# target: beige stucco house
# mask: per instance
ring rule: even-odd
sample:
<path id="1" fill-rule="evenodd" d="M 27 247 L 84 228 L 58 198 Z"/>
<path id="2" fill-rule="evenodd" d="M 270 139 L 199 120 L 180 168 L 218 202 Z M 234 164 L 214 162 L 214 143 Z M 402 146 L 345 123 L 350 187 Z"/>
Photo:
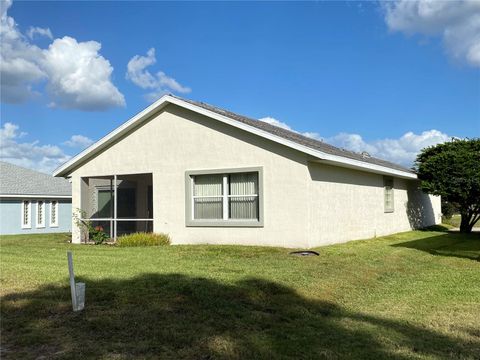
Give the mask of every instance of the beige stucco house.
<path id="1" fill-rule="evenodd" d="M 434 224 L 440 222 L 440 199 L 419 192 L 416 174 L 401 166 L 369 156 L 340 149 L 305 136 L 202 103 L 166 95 L 57 169 L 53 175 L 72 178 L 72 210 L 82 209 L 81 216 L 91 219 L 94 225 L 100 225 L 114 238 L 123 234 L 138 231 L 168 232 L 174 244 L 193 244 L 200 243 L 261 245 L 305 248 L 389 234 Z M 73 243 L 80 243 L 85 238 L 74 222 L 72 226 Z"/>

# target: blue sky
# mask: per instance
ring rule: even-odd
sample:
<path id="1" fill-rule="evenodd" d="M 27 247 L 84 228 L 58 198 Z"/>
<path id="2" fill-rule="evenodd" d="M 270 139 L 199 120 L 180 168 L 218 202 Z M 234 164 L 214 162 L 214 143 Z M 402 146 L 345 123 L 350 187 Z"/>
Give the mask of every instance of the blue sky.
<path id="1" fill-rule="evenodd" d="M 2 2 L 2 54 L 1 157 L 7 161 L 48 172 L 93 141 L 98 139 L 147 106 L 155 98 L 166 92 L 210 103 L 252 117 L 280 125 L 355 151 L 368 151 L 373 154 L 408 166 L 421 147 L 444 141 L 452 137 L 480 137 L 480 23 L 471 21 L 472 14 L 480 15 L 480 7 L 467 1 L 444 3 L 431 9 L 421 1 L 385 3 L 374 2 L 239 3 L 90 2 Z"/>

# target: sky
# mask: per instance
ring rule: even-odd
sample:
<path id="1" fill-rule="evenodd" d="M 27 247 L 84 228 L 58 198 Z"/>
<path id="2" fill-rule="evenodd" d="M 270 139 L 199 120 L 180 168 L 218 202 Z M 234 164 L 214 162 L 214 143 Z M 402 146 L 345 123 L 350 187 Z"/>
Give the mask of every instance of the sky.
<path id="1" fill-rule="evenodd" d="M 0 51 L 1 102 L 0 119 L 0 159 L 49 173 L 72 156 L 99 139 L 166 93 L 209 103 L 263 121 L 282 126 L 337 146 L 383 158 L 410 167 L 421 148 L 449 140 L 453 137 L 480 137 L 480 1 L 429 1 L 423 0 L 380 2 L 63 2 L 1 1 Z"/>

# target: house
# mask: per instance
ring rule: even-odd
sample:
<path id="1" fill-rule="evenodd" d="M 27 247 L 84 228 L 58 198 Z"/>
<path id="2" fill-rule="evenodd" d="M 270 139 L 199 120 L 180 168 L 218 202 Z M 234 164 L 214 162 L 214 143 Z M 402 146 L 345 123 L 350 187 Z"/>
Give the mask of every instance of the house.
<path id="1" fill-rule="evenodd" d="M 23 234 L 65 232 L 71 231 L 72 220 L 71 215 L 71 186 L 68 180 L 53 177 L 49 175 L 14 165 L 0 160 L 0 235 L 13 234 Z"/>
<path id="2" fill-rule="evenodd" d="M 200 102 L 166 95 L 57 169 L 53 175 L 70 178 L 72 182 L 72 208 L 96 226 L 101 226 L 112 238 L 136 231 L 168 232 L 174 244 L 204 243 L 258 245 L 305 248 L 389 234 L 434 224 L 440 222 L 440 199 L 420 192 L 416 174 L 407 168 L 363 154 L 354 153 L 257 120 L 252 119 Z M 78 243 L 86 239 L 82 230 L 74 226 L 72 230 L 73 242 Z"/>

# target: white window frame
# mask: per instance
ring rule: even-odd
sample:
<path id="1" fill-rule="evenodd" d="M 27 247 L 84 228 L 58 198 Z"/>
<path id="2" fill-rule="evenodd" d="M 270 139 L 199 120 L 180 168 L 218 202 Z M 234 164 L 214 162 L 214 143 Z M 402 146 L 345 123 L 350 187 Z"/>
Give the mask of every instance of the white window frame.
<path id="1" fill-rule="evenodd" d="M 36 203 L 36 228 L 45 228 L 45 201 L 43 200 L 38 200 Z M 42 212 L 42 218 L 40 222 L 40 219 L 40 208 Z"/>
<path id="2" fill-rule="evenodd" d="M 264 227 L 263 196 L 263 167 L 250 167 L 248 168 L 239 168 L 208 170 L 190 170 L 185 172 L 185 182 L 186 186 L 185 197 L 186 223 L 186 227 Z M 253 172 L 258 174 L 258 194 L 246 195 L 242 195 L 241 197 L 248 196 L 258 196 L 258 219 L 229 219 L 228 214 L 228 199 L 232 197 L 240 197 L 240 195 L 228 195 L 228 175 L 235 173 L 251 173 Z M 194 198 L 205 198 L 207 197 L 222 197 L 223 205 L 223 219 L 194 219 Z M 211 175 L 209 174 L 222 175 L 223 177 L 222 196 L 193 196 L 194 177 L 202 175 Z"/>
<path id="3" fill-rule="evenodd" d="M 59 225 L 59 216 L 58 212 L 59 206 L 59 202 L 56 200 L 51 200 L 50 203 L 50 221 L 49 226 L 52 227 L 58 227 Z M 52 218 L 53 211 L 55 208 L 55 221 L 52 221 L 53 216 Z"/>
<path id="4" fill-rule="evenodd" d="M 31 229 L 31 201 L 29 200 L 22 200 L 21 213 L 21 225 L 22 229 Z M 24 222 L 25 209 L 27 211 L 28 217 L 28 222 L 26 225 Z M 24 208 L 27 207 L 27 209 Z"/>
<path id="5" fill-rule="evenodd" d="M 394 203 L 394 178 L 392 177 L 384 176 L 383 179 L 384 199 L 384 212 L 387 213 L 393 213 L 395 208 Z M 391 190 L 391 207 L 387 206 L 387 192 Z M 387 189 L 387 186 L 388 188 L 390 183 L 391 185 L 391 189 Z"/>

